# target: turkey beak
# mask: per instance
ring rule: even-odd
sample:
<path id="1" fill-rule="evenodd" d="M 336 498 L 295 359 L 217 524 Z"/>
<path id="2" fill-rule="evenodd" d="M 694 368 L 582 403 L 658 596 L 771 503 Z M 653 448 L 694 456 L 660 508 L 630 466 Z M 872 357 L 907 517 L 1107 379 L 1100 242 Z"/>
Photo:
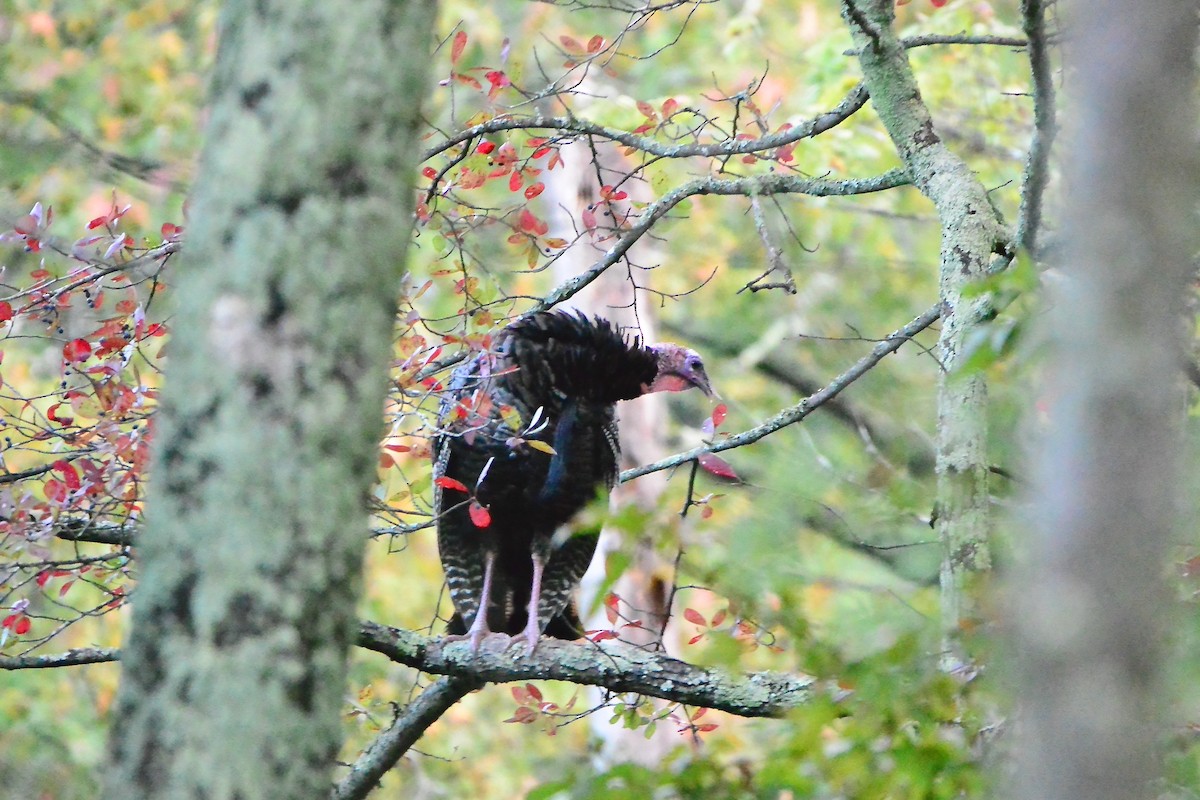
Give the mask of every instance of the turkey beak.
<path id="1" fill-rule="evenodd" d="M 691 382 L 710 399 L 717 400 L 721 399 L 719 394 L 713 387 L 706 373 L 702 371 L 692 376 Z"/>

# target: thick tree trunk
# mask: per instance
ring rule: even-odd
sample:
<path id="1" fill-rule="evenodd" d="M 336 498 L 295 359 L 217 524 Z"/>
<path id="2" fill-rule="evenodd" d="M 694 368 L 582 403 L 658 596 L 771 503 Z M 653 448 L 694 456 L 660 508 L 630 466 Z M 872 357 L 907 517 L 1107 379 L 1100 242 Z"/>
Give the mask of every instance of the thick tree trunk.
<path id="1" fill-rule="evenodd" d="M 1020 591 L 1016 617 L 1021 698 L 1019 796 L 1044 800 L 1157 797 L 1154 744 L 1165 732 L 1159 681 L 1164 653 L 1162 633 L 1169 625 L 1169 600 L 1162 582 L 1167 548 L 1179 526 L 1179 470 L 1182 417 L 1178 342 L 1187 327 L 1181 317 L 1194 266 L 1198 166 L 1195 151 L 1197 18 L 1195 4 L 1186 0 L 1077 2 L 1065 26 L 1069 85 L 1077 112 L 1067 149 L 1067 262 L 1059 293 L 1051 306 L 1053 360 L 1046 372 L 1051 384 L 1039 393 L 1050 427 L 1038 437 L 1035 534 Z"/>
<path id="2" fill-rule="evenodd" d="M 987 311 L 987 298 L 971 298 L 970 286 L 985 276 L 994 258 L 1005 258 L 1012 253 L 1010 238 L 979 180 L 965 163 L 943 144 L 921 95 L 905 52 L 893 31 L 894 0 L 842 0 L 843 13 L 860 53 L 860 63 L 871 100 L 915 186 L 934 203 L 942 229 L 939 278 L 943 319 L 938 351 L 942 369 L 939 375 L 936 470 L 938 475 L 936 526 L 943 549 L 941 576 L 942 617 L 946 644 L 942 665 L 952 669 L 963 658 L 956 643 L 962 620 L 973 613 L 963 590 L 968 575 L 990 568 L 986 385 L 983 375 L 962 376 L 953 374 L 967 337 Z"/>
<path id="3" fill-rule="evenodd" d="M 327 796 L 338 743 L 347 651 L 358 630 L 353 615 L 367 524 L 365 506 L 379 437 L 398 283 L 411 228 L 413 158 L 436 7 L 430 0 L 342 3 L 231 0 L 224 12 L 207 139 L 192 205 L 185 269 L 181 271 L 168 377 L 159 413 L 147 532 L 140 543 L 141 572 L 111 740 L 113 766 L 105 796 L 127 798 L 298 798 Z"/>

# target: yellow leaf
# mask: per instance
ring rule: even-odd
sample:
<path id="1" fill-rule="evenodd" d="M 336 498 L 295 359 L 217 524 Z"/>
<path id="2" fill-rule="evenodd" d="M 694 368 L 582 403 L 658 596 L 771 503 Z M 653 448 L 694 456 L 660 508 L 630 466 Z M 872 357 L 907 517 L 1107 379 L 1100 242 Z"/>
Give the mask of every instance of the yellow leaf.
<path id="1" fill-rule="evenodd" d="M 522 427 L 522 422 L 520 414 L 513 406 L 506 405 L 501 407 L 500 412 L 501 417 L 505 425 L 512 431 L 519 431 Z"/>
<path id="2" fill-rule="evenodd" d="M 534 440 L 527 440 L 526 443 L 531 447 L 542 452 L 552 455 L 557 454 L 553 447 L 544 441 Z"/>

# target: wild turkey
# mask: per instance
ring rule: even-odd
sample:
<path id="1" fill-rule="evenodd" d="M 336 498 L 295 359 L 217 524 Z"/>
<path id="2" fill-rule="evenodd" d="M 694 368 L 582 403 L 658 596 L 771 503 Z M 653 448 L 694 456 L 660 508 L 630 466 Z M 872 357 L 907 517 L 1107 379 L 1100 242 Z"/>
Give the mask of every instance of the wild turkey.
<path id="1" fill-rule="evenodd" d="M 498 332 L 491 351 L 478 356 L 455 372 L 444 399 L 434 448 L 439 551 L 455 613 L 447 632 L 469 639 L 474 651 L 488 633 L 524 634 L 532 653 L 542 630 L 560 638 L 578 638 L 582 628 L 569 600 L 594 554 L 598 531 L 563 537 L 555 532 L 601 492 L 607 494 L 616 481 L 619 450 L 615 402 L 657 391 L 680 391 L 695 387 L 712 397 L 713 392 L 699 355 L 676 344 L 643 345 L 638 338 L 627 339 L 603 318 L 553 311 L 523 317 Z"/>

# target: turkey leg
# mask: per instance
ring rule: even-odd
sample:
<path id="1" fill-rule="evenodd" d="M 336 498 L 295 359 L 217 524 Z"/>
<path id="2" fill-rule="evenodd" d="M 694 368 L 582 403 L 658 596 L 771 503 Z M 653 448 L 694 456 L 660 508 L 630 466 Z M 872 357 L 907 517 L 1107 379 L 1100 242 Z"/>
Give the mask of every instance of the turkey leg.
<path id="1" fill-rule="evenodd" d="M 461 637 L 467 639 L 470 643 L 471 652 L 478 652 L 480 644 L 483 638 L 491 633 L 487 620 L 488 613 L 491 601 L 491 591 L 496 554 L 489 549 L 485 554 L 484 572 L 480 606 L 476 611 L 475 617 L 467 633 Z"/>
<path id="2" fill-rule="evenodd" d="M 539 609 L 542 579 L 545 560 L 544 556 L 535 550 L 532 557 L 532 581 L 528 611 L 528 619 L 524 633 L 529 649 L 529 655 L 534 652 L 541 633 L 541 627 L 539 617 Z"/>

